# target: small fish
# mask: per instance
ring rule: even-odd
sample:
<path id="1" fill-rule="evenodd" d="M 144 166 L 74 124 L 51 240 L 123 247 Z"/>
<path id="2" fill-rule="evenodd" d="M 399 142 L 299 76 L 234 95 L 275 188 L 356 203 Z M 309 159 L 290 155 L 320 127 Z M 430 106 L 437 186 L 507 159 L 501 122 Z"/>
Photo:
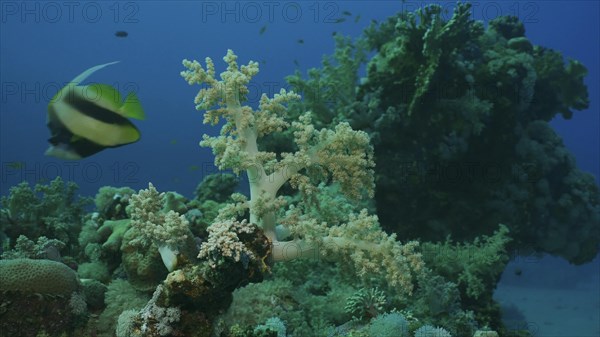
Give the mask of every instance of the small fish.
<path id="1" fill-rule="evenodd" d="M 346 10 L 342 12 L 343 15 L 348 16 L 352 16 L 352 14 L 348 11 Z"/>
<path id="2" fill-rule="evenodd" d="M 300 65 L 297 59 L 293 59 L 295 60 L 293 61 L 295 66 L 299 67 Z"/>
<path id="3" fill-rule="evenodd" d="M 354 20 L 354 23 L 358 23 L 360 20 L 361 16 L 359 15 L 357 15 Z"/>
<path id="4" fill-rule="evenodd" d="M 303 39 L 299 39 L 298 38 L 297 43 L 302 44 L 304 44 L 304 40 Z"/>
<path id="5" fill-rule="evenodd" d="M 6 167 L 11 169 L 15 169 L 16 170 L 21 169 L 25 166 L 25 162 L 21 161 L 12 161 L 14 162 L 9 162 L 5 164 Z"/>
<path id="6" fill-rule="evenodd" d="M 346 18 L 338 18 L 332 23 L 342 23 L 346 21 Z"/>
<path id="7" fill-rule="evenodd" d="M 169 143 L 172 145 L 176 145 L 177 144 L 177 140 L 175 139 L 171 139 Z"/>
<path id="8" fill-rule="evenodd" d="M 191 172 L 199 170 L 199 166 L 195 165 L 191 165 L 190 167 L 189 165 L 189 171 L 193 171 Z"/>
<path id="9" fill-rule="evenodd" d="M 124 38 L 128 36 L 128 32 L 124 31 L 116 31 L 114 34 L 115 36 L 120 38 Z"/>
<path id="10" fill-rule="evenodd" d="M 332 36 L 336 36 L 337 34 L 336 30 L 335 32 L 334 30 L 332 33 Z"/>
<path id="11" fill-rule="evenodd" d="M 44 154 L 62 159 L 73 160 L 81 159 L 92 155 L 106 148 L 116 147 L 139 141 L 141 132 L 127 118 L 144 119 L 145 115 L 139 100 L 133 91 L 123 101 L 117 89 L 105 84 L 93 84 L 84 86 L 78 85 L 95 72 L 105 67 L 118 63 L 117 61 L 91 67 L 76 77 L 57 93 L 48 104 L 47 123 L 51 136 L 47 141 L 51 144 Z"/>
<path id="12" fill-rule="evenodd" d="M 261 27 L 259 31 L 259 35 L 263 35 L 265 32 L 267 28 L 267 25 L 265 25 Z"/>

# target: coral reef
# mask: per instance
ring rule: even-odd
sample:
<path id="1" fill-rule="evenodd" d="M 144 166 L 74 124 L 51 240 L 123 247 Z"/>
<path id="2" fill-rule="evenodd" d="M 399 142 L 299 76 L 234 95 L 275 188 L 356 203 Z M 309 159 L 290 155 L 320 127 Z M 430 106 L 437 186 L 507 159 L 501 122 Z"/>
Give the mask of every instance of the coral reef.
<path id="1" fill-rule="evenodd" d="M 0 260 L 0 289 L 3 291 L 10 291 L 30 294 L 69 295 L 79 289 L 79 284 L 76 273 L 67 266 L 59 262 L 48 260 L 18 259 Z"/>
<path id="2" fill-rule="evenodd" d="M 233 221 L 214 222 L 208 229 L 208 240 L 202 244 L 198 257 L 199 258 L 209 259 L 211 268 L 215 268 L 225 262 L 221 259 L 233 260 L 233 262 L 241 262 L 247 266 L 251 260 L 256 260 L 257 258 L 246 246 L 239 238 L 240 235 L 251 234 L 255 231 L 255 226 L 247 223 L 245 219 L 241 222 Z"/>
<path id="3" fill-rule="evenodd" d="M 126 232 L 121 248 L 123 255 L 123 264 L 131 281 L 141 290 L 151 290 L 166 276 L 167 272 L 174 270 L 177 265 L 180 253 L 186 253 L 195 246 L 187 219 L 183 216 L 165 206 L 170 199 L 165 197 L 165 193 L 159 193 L 150 182 L 148 189 L 142 190 L 130 197 L 131 228 Z M 159 264 L 161 259 L 164 267 Z"/>
<path id="4" fill-rule="evenodd" d="M 62 241 L 55 239 L 49 239 L 44 236 L 39 236 L 36 242 L 29 239 L 25 235 L 20 235 L 16 240 L 15 244 L 12 250 L 9 250 L 2 253 L 1 258 L 4 259 L 15 259 L 19 258 L 34 259 L 45 259 L 57 261 L 61 261 L 61 257 L 59 251 L 66 246 Z"/>
<path id="5" fill-rule="evenodd" d="M 143 245 L 140 239 L 144 235 L 136 228 L 130 228 L 125 234 L 121 248 L 121 263 L 129 282 L 137 289 L 145 292 L 152 291 L 167 276 L 168 271 L 163 262 L 159 253 L 159 248 L 156 244 L 146 241 Z"/>
<path id="6" fill-rule="evenodd" d="M 445 329 L 428 325 L 425 325 L 416 330 L 414 336 L 417 337 L 452 337 Z"/>
<path id="7" fill-rule="evenodd" d="M 366 288 L 361 288 L 354 294 L 347 299 L 345 310 L 356 318 L 360 319 L 364 318 L 369 319 L 377 316 L 381 313 L 385 312 L 384 308 L 387 302 L 385 293 L 376 288 L 364 289 Z"/>
<path id="8" fill-rule="evenodd" d="M 131 210 L 131 226 L 139 231 L 141 235 L 138 239 L 142 245 L 146 245 L 151 242 L 155 243 L 159 246 L 169 246 L 176 250 L 178 246 L 183 245 L 190 234 L 187 220 L 174 211 L 162 212 L 161 211 L 165 202 L 164 198 L 165 194 L 157 191 L 150 182 L 148 189 L 142 190 L 136 194 L 132 195 L 130 204 Z"/>
<path id="9" fill-rule="evenodd" d="M 587 69 L 577 60 L 564 60 L 560 52 L 535 45 L 526 38 L 524 26 L 517 18 L 508 16 L 491 20 L 487 28 L 480 22 L 471 20 L 469 3 L 459 3 L 450 18 L 445 18 L 441 5 L 428 5 L 413 13 L 402 12 L 379 24 L 374 24 L 355 42 L 338 36 L 335 54 L 324 59 L 322 68 L 310 70 L 306 80 L 298 73 L 287 78 L 292 88 L 304 94 L 304 101 L 290 105 L 291 114 L 297 116 L 310 109 L 317 112 L 319 127 L 330 127 L 342 121 L 347 122 L 354 128 L 368 132 L 374 146 L 377 214 L 384 228 L 408 239 L 419 238 L 428 241 L 443 241 L 450 233 L 456 241 L 471 240 L 480 235 L 491 235 L 500 222 L 510 228 L 511 247 L 523 251 L 545 252 L 564 257 L 574 263 L 587 262 L 597 254 L 600 235 L 600 193 L 592 176 L 577 169 L 574 160 L 548 122 L 558 114 L 568 119 L 574 112 L 588 107 L 588 95 L 584 80 Z M 285 151 L 293 150 L 289 147 L 291 135 L 286 140 L 269 146 Z M 367 75 L 358 82 L 357 75 L 362 66 L 367 66 Z M 369 60 L 365 56 L 370 52 L 376 53 Z M 345 88 L 337 92 L 330 88 Z"/>
<path id="10" fill-rule="evenodd" d="M 205 176 L 201 182 L 197 187 L 195 191 L 196 199 L 200 201 L 212 200 L 216 202 L 221 203 L 228 201 L 230 197 L 235 191 L 239 183 L 239 178 L 232 174 L 218 173 L 214 173 Z"/>
<path id="11" fill-rule="evenodd" d="M 115 220 L 127 218 L 126 211 L 126 206 L 128 205 L 129 197 L 136 192 L 128 187 L 124 187 L 103 186 L 99 190 L 94 199 L 94 203 L 99 214 L 103 219 L 110 220 Z"/>
<path id="12" fill-rule="evenodd" d="M 238 242 L 240 235 L 248 235 L 256 231 L 246 224 L 247 218 L 268 237 L 271 249 L 266 250 L 273 262 L 324 257 L 355 277 L 355 281 L 363 287 L 383 287 L 395 303 L 409 304 L 416 280 L 432 273 L 424 267 L 418 242 L 399 243 L 394 235 L 388 235 L 380 229 L 377 218 L 364 209 L 358 213 L 341 211 L 364 197 L 368 197 L 373 184 L 371 150 L 363 133 L 353 131 L 346 123 L 339 123 L 334 129 L 317 131 L 311 122 L 311 114 L 300 114 L 297 122 L 289 122 L 285 104 L 298 98 L 293 92 L 282 91 L 272 99 L 262 96 L 258 111 L 242 105 L 247 91 L 246 85 L 258 71 L 257 63 L 251 62 L 246 66 L 238 67 L 236 55 L 230 50 L 224 58 L 229 68 L 220 75 L 221 81 L 215 79 L 215 66 L 210 58 L 206 58 L 206 69 L 195 61 L 184 60 L 184 66 L 189 69 L 181 74 L 191 84 L 209 84 L 200 90 L 195 100 L 197 110 L 205 110 L 204 123 L 217 124 L 222 117 L 225 123 L 218 138 L 205 135 L 201 145 L 211 147 L 215 156 L 215 165 L 222 169 L 231 169 L 237 174 L 245 170 L 249 178 L 250 198 L 240 194 L 231 195 L 232 202 L 219 210 L 219 214 L 208 229 L 210 239 L 202 244 L 199 260 L 221 275 L 230 274 L 219 266 L 237 264 L 246 269 L 246 264 L 258 264 L 261 273 L 268 269 L 264 259 L 249 251 L 247 243 Z M 170 273 L 165 284 L 168 299 L 179 298 L 178 293 L 195 303 L 206 295 L 204 289 L 194 291 L 198 270 L 194 267 L 185 267 Z M 477 326 L 471 314 L 452 307 L 460 304 L 458 291 L 448 296 L 446 309 L 432 309 L 439 311 L 449 310 L 448 317 L 456 318 L 457 322 L 450 322 L 452 330 L 472 333 Z M 293 135 L 294 151 L 281 154 L 261 150 L 260 141 L 267 137 L 285 131 Z M 379 333 L 396 334 L 408 334 L 408 322 L 400 331 L 383 323 L 368 324 Z M 320 200 L 338 207 L 339 212 L 321 209 L 319 205 Z M 321 326 L 323 331 L 331 329 L 330 323 L 313 321 L 313 326 L 305 331 Z M 282 190 L 289 192 L 289 188 L 298 190 L 297 196 L 286 197 L 277 194 Z M 336 190 L 347 198 L 334 198 L 325 192 Z M 201 279 L 215 280 L 215 274 L 204 274 Z M 500 241 L 497 248 L 490 246 L 489 251 L 505 248 Z M 293 324 L 295 333 L 300 333 L 303 327 Z M 488 277 L 488 271 L 483 271 L 480 277 Z M 484 322 L 490 322 L 489 318 L 482 314 Z M 241 284 L 232 284 L 232 291 Z M 487 240 L 482 246 L 492 245 Z"/>
<path id="13" fill-rule="evenodd" d="M 246 65 L 238 66 L 237 56 L 229 49 L 224 59 L 228 66 L 227 71 L 220 74 L 221 81 L 215 78 L 215 67 L 211 58 L 206 58 L 206 68 L 196 61 L 183 60 L 183 65 L 188 69 L 181 74 L 189 84 L 209 84 L 200 90 L 194 101 L 198 110 L 205 110 L 204 123 L 217 124 L 222 117 L 225 121 L 219 137 L 204 136 L 201 146 L 211 147 L 215 156 L 215 165 L 221 169 L 232 169 L 235 174 L 246 171 L 250 187 L 250 199 L 239 198 L 233 206 L 222 209 L 216 221 L 230 221 L 243 214 L 246 209 L 249 213 L 249 222 L 258 226 L 272 242 L 272 260 L 279 261 L 322 255 L 345 256 L 351 259 L 340 258 L 340 263 L 348 262 L 356 274 L 366 280 L 373 273 L 381 272 L 380 264 L 384 265 L 389 288 L 405 294 L 411 294 L 414 275 L 423 267 L 419 255 L 416 251 L 417 242 L 410 242 L 404 245 L 397 242 L 394 235 L 389 236 L 380 230 L 375 216 L 369 216 L 367 210 L 349 216 L 346 223 L 331 227 L 317 221 L 304 211 L 314 200 L 318 193 L 314 182 L 319 180 L 337 184 L 343 194 L 354 200 L 370 196 L 374 187 L 372 150 L 366 133 L 352 130 L 347 123 L 342 122 L 329 129 L 318 130 L 311 124 L 311 113 L 302 114 L 297 121 L 289 121 L 286 104 L 300 98 L 297 94 L 283 90 L 272 98 L 262 95 L 258 110 L 242 105 L 248 92 L 247 85 L 252 77 L 258 73 L 258 63 L 251 61 Z M 286 129 L 293 134 L 296 151 L 285 153 L 261 151 L 259 145 L 261 139 L 265 136 L 278 133 Z M 277 193 L 287 182 L 303 196 L 295 205 L 287 205 L 286 200 Z M 296 239 L 289 241 L 278 241 L 276 230 L 278 221 L 292 232 Z"/>
<path id="14" fill-rule="evenodd" d="M 159 285 L 155 291 L 152 297 L 145 307 L 138 312 L 131 310 L 124 311 L 119 317 L 116 332 L 117 337 L 131 337 L 154 336 L 169 336 L 173 331 L 171 324 L 179 322 L 181 313 L 178 307 L 163 308 L 156 304 L 158 298 L 163 290 L 162 286 Z"/>
<path id="15" fill-rule="evenodd" d="M 97 233 L 100 237 L 100 241 L 103 241 L 102 245 L 102 249 L 106 251 L 110 251 L 115 252 L 119 250 L 122 244 L 123 238 L 125 234 L 130 227 L 131 223 L 131 219 L 122 219 L 120 220 L 107 220 L 103 222 L 101 226 L 97 229 Z"/>
<path id="16" fill-rule="evenodd" d="M 271 331 L 276 332 L 276 337 L 287 337 L 285 324 L 277 317 L 270 317 L 265 323 L 258 326 L 253 330 L 255 334 L 261 334 L 267 333 Z"/>
<path id="17" fill-rule="evenodd" d="M 62 241 L 69 251 L 74 251 L 77 244 L 77 237 L 83 221 L 84 207 L 90 203 L 90 198 L 76 198 L 77 185 L 72 182 L 64 182 L 61 177 L 57 177 L 47 185 L 38 184 L 32 189 L 28 182 L 23 182 L 11 188 L 9 195 L 0 197 L 0 231 L 10 238 L 16 238 L 23 234 L 31 240 L 36 240 L 42 236 Z"/>
<path id="18" fill-rule="evenodd" d="M 577 170 L 574 160 L 547 122 L 559 114 L 566 118 L 588 106 L 585 66 L 574 60 L 564 61 L 561 53 L 530 43 L 518 18 L 500 16 L 486 26 L 469 18 L 469 4 L 458 4 L 451 18 L 445 19 L 440 6 L 427 6 L 414 13 L 401 13 L 380 24 L 374 23 L 357 41 L 337 35 L 334 55 L 324 57 L 322 69 L 311 69 L 306 80 L 299 71 L 287 79 L 295 91 L 281 90 L 272 97 L 263 94 L 256 108 L 246 104 L 250 82 L 260 71 L 257 61 L 241 65 L 231 49 L 223 58 L 228 68 L 217 76 L 215 63 L 183 60 L 182 77 L 190 84 L 202 85 L 194 101 L 197 109 L 204 111 L 204 123 L 221 126 L 219 135 L 204 135 L 200 145 L 212 149 L 217 167 L 234 173 L 206 175 L 191 199 L 171 190 L 160 193 L 152 184 L 137 192 L 128 187 L 101 187 L 95 197 L 93 213 L 84 214 L 88 199 L 75 197 L 76 185 L 58 178 L 46 185 L 17 184 L 0 201 L 0 238 L 3 247 L 0 263 L 0 331 L 10 336 L 225 337 L 431 337 L 508 335 L 492 293 L 509 259 L 508 249 L 519 248 L 559 255 L 575 263 L 585 262 L 598 252 L 600 213 L 600 196 L 592 176 Z M 248 189 L 238 188 L 240 174 L 247 174 Z M 358 75 L 364 65 L 367 72 L 362 80 Z"/>
<path id="19" fill-rule="evenodd" d="M 404 316 L 398 313 L 393 312 L 391 313 L 385 313 L 374 318 L 369 325 L 367 329 L 370 336 L 393 337 L 408 337 L 408 323 L 404 317 Z"/>
<path id="20" fill-rule="evenodd" d="M 0 260 L 0 324 L 0 330 L 3 335 L 14 336 L 35 337 L 44 332 L 53 336 L 80 331 L 87 319 L 87 306 L 85 301 L 79 293 L 81 289 L 79 281 L 75 272 L 67 266 L 59 262 L 49 260 L 20 259 Z"/>

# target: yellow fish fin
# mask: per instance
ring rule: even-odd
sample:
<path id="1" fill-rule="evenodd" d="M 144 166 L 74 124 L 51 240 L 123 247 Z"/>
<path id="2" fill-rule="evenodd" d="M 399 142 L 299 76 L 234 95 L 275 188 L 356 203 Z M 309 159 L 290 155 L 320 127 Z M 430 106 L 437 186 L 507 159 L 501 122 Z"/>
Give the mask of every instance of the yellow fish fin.
<path id="1" fill-rule="evenodd" d="M 139 99 L 134 92 L 130 92 L 125 99 L 120 109 L 121 114 L 125 117 L 132 118 L 140 120 L 145 120 L 145 113 L 143 109 Z"/>

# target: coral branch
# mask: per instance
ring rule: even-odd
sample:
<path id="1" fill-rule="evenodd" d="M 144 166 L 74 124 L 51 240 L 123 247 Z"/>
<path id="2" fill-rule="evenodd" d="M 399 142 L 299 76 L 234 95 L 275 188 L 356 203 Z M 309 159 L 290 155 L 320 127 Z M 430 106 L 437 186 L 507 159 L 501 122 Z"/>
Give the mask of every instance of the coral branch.
<path id="1" fill-rule="evenodd" d="M 246 171 L 250 186 L 250 199 L 222 209 L 210 232 L 219 233 L 202 246 L 200 257 L 208 258 L 215 251 L 238 258 L 244 255 L 243 247 L 238 244 L 233 233 L 224 235 L 222 229 L 242 226 L 245 222 L 237 222 L 241 208 L 249 209 L 249 223 L 259 226 L 272 243 L 271 253 L 273 261 L 284 261 L 292 258 L 325 255 L 342 255 L 351 257 L 339 262 L 350 263 L 358 275 L 366 279 L 369 274 L 381 271 L 382 264 L 386 267 L 389 285 L 398 287 L 401 293 L 411 294 L 413 275 L 422 268 L 421 256 L 414 251 L 416 243 L 403 245 L 380 230 L 376 216 L 369 216 L 365 209 L 359 214 L 350 216 L 347 223 L 337 226 L 329 226 L 300 211 L 307 208 L 301 201 L 296 208 L 291 204 L 283 219 L 288 202 L 277 193 L 288 182 L 302 194 L 317 194 L 319 189 L 315 185 L 321 181 L 339 186 L 339 191 L 354 201 L 373 196 L 374 183 L 373 172 L 374 165 L 373 152 L 369 137 L 365 132 L 352 130 L 348 123 L 341 122 L 332 129 L 317 130 L 312 123 L 310 111 L 303 114 L 295 121 L 289 121 L 286 105 L 301 98 L 298 94 L 283 89 L 271 99 L 262 94 L 257 111 L 243 104 L 248 92 L 247 84 L 258 72 L 258 64 L 250 60 L 249 65 L 238 67 L 236 54 L 229 50 L 223 60 L 228 64 L 227 71 L 220 74 L 220 80 L 216 80 L 214 64 L 210 58 L 206 58 L 206 69 L 196 61 L 182 61 L 186 69 L 181 74 L 189 84 L 203 84 L 209 87 L 200 90 L 195 100 L 197 110 L 204 110 L 204 123 L 218 124 L 222 117 L 225 121 L 219 136 L 204 135 L 201 146 L 211 147 L 215 158 L 215 165 L 221 169 L 231 169 L 237 174 Z M 295 152 L 277 153 L 265 151 L 258 143 L 261 138 L 284 132 L 294 135 Z M 277 222 L 293 230 L 295 237 L 290 241 L 281 242 L 276 233 Z"/>

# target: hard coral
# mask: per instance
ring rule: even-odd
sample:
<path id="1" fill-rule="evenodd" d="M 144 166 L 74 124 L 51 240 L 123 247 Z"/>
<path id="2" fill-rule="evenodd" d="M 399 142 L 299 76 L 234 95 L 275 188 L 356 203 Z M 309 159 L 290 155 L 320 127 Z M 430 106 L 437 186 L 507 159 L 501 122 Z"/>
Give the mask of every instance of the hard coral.
<path id="1" fill-rule="evenodd" d="M 64 264 L 59 262 L 48 260 L 17 259 L 11 260 L 0 260 L 0 291 L 6 291 L 19 292 L 27 294 L 69 295 L 79 289 L 79 283 L 76 273 L 70 268 Z"/>
<path id="2" fill-rule="evenodd" d="M 53 336 L 58 336 L 69 333 L 79 335 L 87 334 L 77 329 L 79 323 L 83 323 L 86 304 L 79 292 L 80 286 L 76 273 L 64 264 L 48 260 L 14 259 L 12 260 L 0 260 L 0 316 L 0 330 L 2 335 L 13 336 L 36 337 L 45 332 Z"/>

